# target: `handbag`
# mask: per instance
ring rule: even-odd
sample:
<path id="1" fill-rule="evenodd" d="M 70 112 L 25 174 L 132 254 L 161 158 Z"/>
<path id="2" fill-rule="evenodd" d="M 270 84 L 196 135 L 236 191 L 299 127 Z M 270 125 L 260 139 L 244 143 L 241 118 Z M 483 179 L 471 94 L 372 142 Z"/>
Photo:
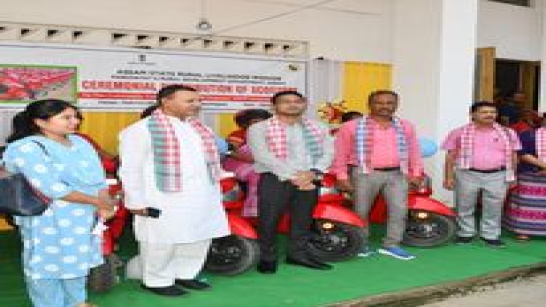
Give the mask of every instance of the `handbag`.
<path id="1" fill-rule="evenodd" d="M 48 207 L 51 202 L 49 198 L 33 187 L 22 173 L 12 173 L 7 171 L 0 167 L 0 213 L 21 216 L 32 216 L 41 215 Z M 38 142 L 36 142 L 42 149 L 47 156 L 48 154 L 43 145 Z"/>
<path id="2" fill-rule="evenodd" d="M 41 215 L 47 208 L 51 200 L 35 189 L 32 186 L 22 173 L 11 173 L 4 171 L 0 171 L 0 213 L 21 216 L 30 216 Z"/>

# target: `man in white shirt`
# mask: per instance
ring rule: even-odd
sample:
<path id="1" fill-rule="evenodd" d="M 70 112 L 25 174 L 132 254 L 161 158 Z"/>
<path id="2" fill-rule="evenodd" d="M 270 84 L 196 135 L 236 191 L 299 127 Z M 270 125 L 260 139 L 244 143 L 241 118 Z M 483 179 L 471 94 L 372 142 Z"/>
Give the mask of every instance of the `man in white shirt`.
<path id="1" fill-rule="evenodd" d="M 199 94 L 193 88 L 180 85 L 173 85 L 162 88 L 157 95 L 158 109 L 149 116 L 131 125 L 122 132 L 120 137 L 121 167 L 119 172 L 125 192 L 125 206 L 135 214 L 134 225 L 135 235 L 139 245 L 139 255 L 142 273 L 142 287 L 156 294 L 170 296 L 179 296 L 187 293 L 182 288 L 200 290 L 211 288 L 208 284 L 195 278 L 202 268 L 210 245 L 211 239 L 228 235 L 229 229 L 226 216 L 222 204 L 219 182 L 222 172 L 213 133 L 196 118 L 201 106 Z"/>

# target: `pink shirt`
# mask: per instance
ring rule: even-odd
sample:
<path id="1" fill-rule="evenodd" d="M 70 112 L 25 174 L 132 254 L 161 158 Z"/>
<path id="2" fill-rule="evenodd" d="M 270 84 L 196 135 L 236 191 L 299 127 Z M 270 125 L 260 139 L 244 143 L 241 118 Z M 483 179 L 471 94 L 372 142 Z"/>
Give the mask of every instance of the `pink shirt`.
<path id="1" fill-rule="evenodd" d="M 336 175 L 338 179 L 348 179 L 348 165 L 358 166 L 355 140 L 355 136 L 357 120 L 353 120 L 342 125 L 336 134 L 335 145 L 335 156 L 330 171 Z M 373 135 L 373 144 L 370 158 L 371 168 L 397 167 L 400 166 L 395 129 L 391 126 L 385 129 L 374 124 Z M 413 125 L 406 120 L 402 120 L 402 124 L 408 145 L 409 149 L 409 172 L 412 177 L 418 177 L 422 175 L 423 169 L 419 146 Z"/>
<path id="2" fill-rule="evenodd" d="M 370 158 L 371 168 L 376 168 L 395 167 L 400 166 L 400 162 L 399 157 L 396 139 L 396 133 L 395 128 L 391 126 L 385 129 L 375 125 L 375 129 L 373 129 L 373 140 L 390 140 L 388 141 L 376 142 L 374 141 L 372 149 Z"/>
<path id="3" fill-rule="evenodd" d="M 506 166 L 506 159 L 504 151 L 504 145 L 502 140 L 499 136 L 494 128 L 488 129 L 476 129 L 475 131 L 473 150 L 473 155 L 471 159 L 471 168 L 483 170 L 497 169 Z M 442 149 L 449 151 L 454 150 L 458 151 L 460 148 L 460 143 L 463 127 L 459 127 L 449 133 L 449 134 L 442 145 Z M 521 150 L 521 145 L 517 136 L 513 130 L 507 128 L 514 151 Z"/>

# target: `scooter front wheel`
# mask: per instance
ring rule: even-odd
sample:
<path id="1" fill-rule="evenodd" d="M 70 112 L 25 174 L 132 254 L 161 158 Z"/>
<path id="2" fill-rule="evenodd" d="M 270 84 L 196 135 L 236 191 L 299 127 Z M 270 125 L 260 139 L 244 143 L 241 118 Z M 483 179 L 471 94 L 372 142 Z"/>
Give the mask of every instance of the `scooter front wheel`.
<path id="1" fill-rule="evenodd" d="M 207 271 L 224 275 L 236 275 L 244 272 L 256 265 L 259 258 L 259 248 L 256 240 L 246 238 L 234 235 L 223 237 L 212 240 L 211 246 L 209 252 L 205 265 L 205 269 Z"/>
<path id="2" fill-rule="evenodd" d="M 419 210 L 410 210 L 407 221 L 406 230 L 404 234 L 403 243 L 410 246 L 421 247 L 434 247 L 439 246 L 451 241 L 456 231 L 456 225 L 454 218 L 447 216 L 431 212 Z"/>
<path id="3" fill-rule="evenodd" d="M 326 262 L 337 262 L 347 260 L 356 256 L 364 247 L 365 236 L 361 228 L 356 226 L 328 220 L 316 220 L 313 226 L 309 247 L 309 251 L 312 256 L 318 260 Z"/>

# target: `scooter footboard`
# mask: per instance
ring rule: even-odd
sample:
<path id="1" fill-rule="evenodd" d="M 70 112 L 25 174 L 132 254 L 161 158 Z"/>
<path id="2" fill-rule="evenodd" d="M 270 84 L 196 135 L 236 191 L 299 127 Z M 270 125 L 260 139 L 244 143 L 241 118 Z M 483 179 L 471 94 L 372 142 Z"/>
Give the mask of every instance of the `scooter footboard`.
<path id="1" fill-rule="evenodd" d="M 228 213 L 227 216 L 230 229 L 231 233 L 234 235 L 251 239 L 257 239 L 258 235 L 255 229 L 245 218 L 241 217 L 234 213 Z"/>

